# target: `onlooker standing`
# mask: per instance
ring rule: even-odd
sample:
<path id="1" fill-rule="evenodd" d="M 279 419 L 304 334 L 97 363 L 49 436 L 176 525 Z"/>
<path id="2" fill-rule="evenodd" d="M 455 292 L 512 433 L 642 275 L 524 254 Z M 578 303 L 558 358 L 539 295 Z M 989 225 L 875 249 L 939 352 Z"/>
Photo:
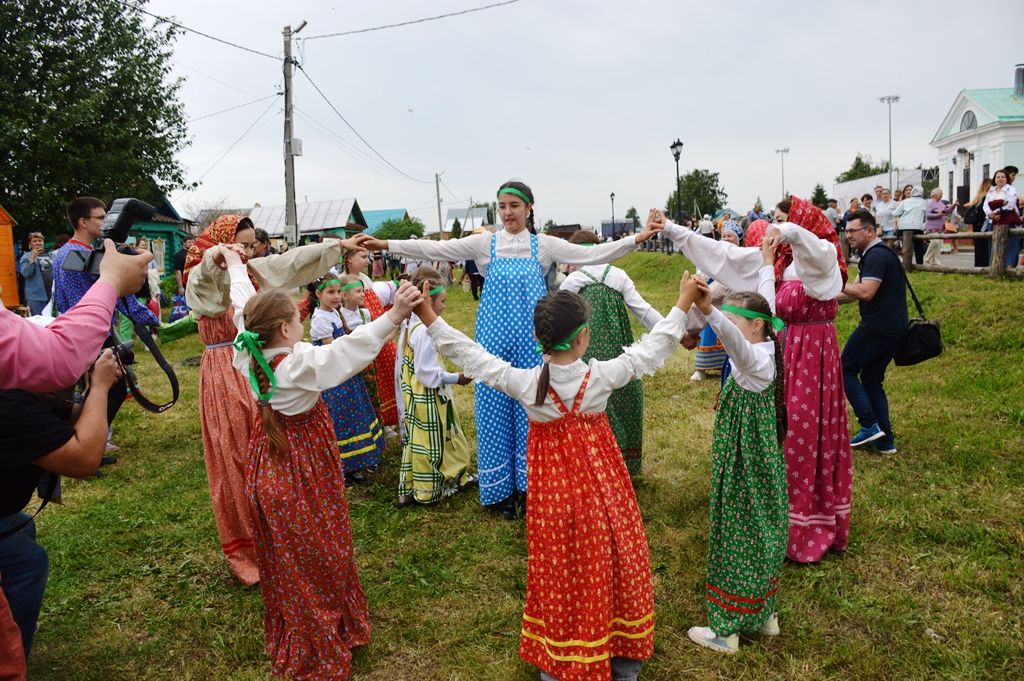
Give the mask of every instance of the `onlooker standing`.
<path id="1" fill-rule="evenodd" d="M 705 214 L 699 222 L 698 227 L 700 234 L 704 236 L 713 238 L 715 229 L 714 223 L 713 223 L 709 214 Z"/>
<path id="2" fill-rule="evenodd" d="M 183 248 L 174 255 L 174 269 L 179 295 L 185 295 L 184 274 L 184 270 L 188 252 L 191 247 L 195 242 L 195 238 L 189 237 L 184 240 Z"/>
<path id="3" fill-rule="evenodd" d="M 946 216 L 955 208 L 956 204 L 947 205 L 942 200 L 943 192 L 942 188 L 935 188 L 931 193 L 928 203 L 924 230 L 925 234 L 944 233 L 945 229 Z M 930 265 L 939 265 L 942 248 L 943 240 L 939 239 L 932 239 L 928 243 L 923 263 Z"/>
<path id="4" fill-rule="evenodd" d="M 46 282 L 47 277 L 52 271 L 52 260 L 45 250 L 44 239 L 42 233 L 32 231 L 29 235 L 29 250 L 22 254 L 19 263 L 19 272 L 25 281 L 25 295 L 31 315 L 40 315 L 50 298 L 50 292 Z"/>
<path id="5" fill-rule="evenodd" d="M 255 241 L 253 245 L 253 257 L 261 257 L 278 253 L 277 249 L 271 246 L 269 234 L 265 229 L 259 228 L 255 228 Z"/>
<path id="6" fill-rule="evenodd" d="M 870 194 L 865 193 L 861 198 L 861 207 L 869 211 L 873 215 L 875 214 L 875 210 L 873 206 L 874 197 Z"/>
<path id="7" fill-rule="evenodd" d="M 848 262 L 850 259 L 850 245 L 846 235 L 845 228 L 847 223 L 851 216 L 861 209 L 859 198 L 853 197 L 850 201 L 849 207 L 844 213 L 839 223 L 839 227 L 838 231 L 841 248 L 844 259 Z"/>
<path id="8" fill-rule="evenodd" d="M 765 219 L 761 202 L 757 200 L 752 210 L 747 216 L 747 224 L 748 226 L 757 220 Z"/>
<path id="9" fill-rule="evenodd" d="M 876 185 L 874 188 L 874 203 L 876 204 L 882 200 L 883 194 L 885 190 L 882 185 Z"/>
<path id="10" fill-rule="evenodd" d="M 893 213 L 893 217 L 898 218 L 897 227 L 901 237 L 908 232 L 914 234 L 923 232 L 926 210 L 926 202 L 923 198 L 923 187 L 916 186 L 911 189 L 910 197 L 901 201 Z M 917 264 L 922 264 L 925 250 L 925 242 L 920 240 L 913 240 L 914 259 Z"/>
<path id="11" fill-rule="evenodd" d="M 882 188 L 880 200 L 874 201 L 874 208 L 876 220 L 881 229 L 881 236 L 894 236 L 895 230 L 893 214 L 898 204 L 892 198 L 890 190 Z"/>
<path id="12" fill-rule="evenodd" d="M 846 231 L 852 247 L 861 252 L 858 281 L 846 284 L 838 299 L 840 303 L 859 301 L 861 320 L 842 350 L 842 359 L 845 393 L 861 425 L 860 431 L 850 439 L 851 448 L 874 442 L 878 450 L 884 453 L 896 453 L 896 448 L 889 416 L 888 400 L 883 386 L 885 370 L 902 343 L 909 323 L 905 295 L 905 275 L 900 259 L 877 238 L 875 217 L 865 210 L 860 210 L 848 220 Z"/>
<path id="13" fill-rule="evenodd" d="M 838 201 L 833 198 L 827 200 L 827 208 L 823 211 L 838 231 L 840 219 L 838 212 Z"/>
<path id="14" fill-rule="evenodd" d="M 993 183 L 991 177 L 982 181 L 978 191 L 972 200 L 964 206 L 964 222 L 972 227 L 972 231 L 976 233 L 991 231 L 991 224 L 984 213 L 984 205 L 987 194 Z M 987 267 L 989 263 L 991 247 L 991 241 L 987 239 L 973 239 L 974 251 L 974 267 Z"/>
<path id="15" fill-rule="evenodd" d="M 469 278 L 471 291 L 474 301 L 479 300 L 479 295 L 482 294 L 482 290 L 484 283 L 484 278 L 480 273 L 476 262 L 472 259 L 467 259 L 464 263 L 464 273 Z"/>
<path id="16" fill-rule="evenodd" d="M 993 175 L 993 184 L 985 198 L 984 209 L 985 214 L 992 224 L 1004 224 L 1014 227 L 1019 226 L 1021 222 L 1021 212 L 1018 195 L 1014 186 L 1009 183 L 1009 175 L 1005 169 L 999 169 Z M 1009 236 L 1007 244 L 1005 262 L 1008 267 L 1016 267 L 1018 263 L 1020 254 L 1020 236 Z"/>

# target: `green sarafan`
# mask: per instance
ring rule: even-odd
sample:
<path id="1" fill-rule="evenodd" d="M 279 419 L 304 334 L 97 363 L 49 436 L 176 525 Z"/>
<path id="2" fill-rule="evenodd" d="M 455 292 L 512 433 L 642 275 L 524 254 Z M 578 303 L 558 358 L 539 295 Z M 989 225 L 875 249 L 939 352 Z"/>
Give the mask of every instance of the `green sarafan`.
<path id="1" fill-rule="evenodd" d="M 641 672 L 644 679 L 1018 679 L 1024 666 L 1022 561 L 1024 534 L 1024 283 L 961 275 L 911 273 L 928 312 L 941 321 L 947 348 L 941 357 L 915 367 L 889 369 L 887 385 L 899 451 L 894 457 L 855 449 L 851 539 L 848 551 L 811 566 L 784 565 L 778 602 L 781 636 L 745 643 L 739 656 L 718 656 L 688 643 L 687 627 L 705 623 L 704 594 L 711 436 L 717 381 L 689 382 L 693 354 L 681 348 L 646 384 L 645 471 L 635 483 L 650 545 L 656 598 L 656 653 Z M 122 461 L 98 479 L 66 482 L 63 505 L 47 508 L 38 519 L 40 541 L 50 553 L 51 574 L 29 665 L 32 679 L 269 679 L 259 591 L 234 582 L 220 554 L 205 475 L 197 401 L 198 367 L 182 362 L 203 352 L 195 335 L 164 346 L 183 383 L 182 400 L 163 415 L 148 414 L 129 402 L 114 425 Z M 473 491 L 452 497 L 431 508 L 395 509 L 399 449 L 393 439 L 374 484 L 348 490 L 359 573 L 371 607 L 372 642 L 355 654 L 358 679 L 536 679 L 537 671 L 520 661 L 517 654 L 526 575 L 525 528 L 484 513 Z M 665 312 L 676 301 L 680 272 L 694 268 L 681 257 L 639 252 L 620 262 L 652 305 Z M 476 307 L 470 295 L 452 286 L 445 318 L 471 335 Z M 469 442 L 474 442 L 472 387 L 454 389 Z M 157 392 L 163 382 L 149 356 L 139 355 L 139 374 L 145 389 Z M 836 328 L 842 344 L 859 319 L 855 306 L 841 306 Z"/>

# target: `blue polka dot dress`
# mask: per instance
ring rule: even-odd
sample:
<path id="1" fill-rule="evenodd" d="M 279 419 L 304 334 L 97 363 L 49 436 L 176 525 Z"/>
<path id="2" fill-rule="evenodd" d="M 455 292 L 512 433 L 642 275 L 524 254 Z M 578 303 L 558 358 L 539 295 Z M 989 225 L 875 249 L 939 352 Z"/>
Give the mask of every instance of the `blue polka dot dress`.
<path id="1" fill-rule="evenodd" d="M 476 324 L 476 340 L 487 351 L 519 368 L 539 367 L 543 360 L 536 350 L 533 329 L 533 313 L 536 303 L 547 293 L 538 253 L 538 237 L 530 234 L 530 258 L 496 258 L 496 235 L 491 238 L 490 259 Z M 513 491 L 525 492 L 527 487 L 526 454 L 528 423 L 525 411 L 517 401 L 481 383 L 475 385 L 475 413 L 478 448 L 478 468 L 481 503 L 485 505 L 497 504 L 511 495 Z"/>

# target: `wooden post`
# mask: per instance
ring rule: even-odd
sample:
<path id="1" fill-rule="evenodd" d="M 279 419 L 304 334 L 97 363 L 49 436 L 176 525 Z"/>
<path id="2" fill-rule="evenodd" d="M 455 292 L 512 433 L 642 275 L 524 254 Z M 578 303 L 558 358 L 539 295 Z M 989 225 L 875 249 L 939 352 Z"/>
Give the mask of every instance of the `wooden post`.
<path id="1" fill-rule="evenodd" d="M 903 255 L 902 253 L 904 267 L 906 271 L 911 271 L 914 266 L 914 239 L 913 239 L 915 232 L 911 230 L 903 230 Z"/>
<path id="2" fill-rule="evenodd" d="M 1008 236 L 1008 226 L 1004 224 L 996 224 L 993 228 L 991 255 L 991 267 L 990 276 L 993 278 L 1001 277 L 1006 271 L 1006 265 L 1005 261 L 1006 255 Z"/>

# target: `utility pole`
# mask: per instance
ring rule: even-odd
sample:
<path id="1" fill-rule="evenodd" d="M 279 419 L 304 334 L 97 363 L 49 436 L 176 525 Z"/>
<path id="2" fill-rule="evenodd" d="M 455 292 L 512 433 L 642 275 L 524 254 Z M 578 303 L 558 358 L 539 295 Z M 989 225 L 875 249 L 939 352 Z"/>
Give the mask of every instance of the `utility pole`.
<path id="1" fill-rule="evenodd" d="M 441 173 L 435 173 L 435 185 L 437 205 L 437 209 L 439 229 L 440 239 L 444 240 L 446 238 L 444 233 L 441 210 L 441 199 L 439 187 L 439 180 Z"/>
<path id="2" fill-rule="evenodd" d="M 775 152 L 780 154 L 781 168 L 782 192 L 782 198 L 785 199 L 788 195 L 785 188 L 784 169 L 784 160 L 785 154 L 789 153 L 789 148 L 783 148 L 781 149 L 776 149 Z"/>
<path id="3" fill-rule="evenodd" d="M 888 161 L 889 169 L 889 188 L 891 192 L 894 191 L 892 179 L 893 168 L 892 151 L 892 118 L 891 114 L 892 108 L 892 104 L 900 101 L 900 95 L 888 95 L 879 97 L 879 102 L 887 104 L 888 108 L 888 121 L 889 143 L 889 157 Z"/>
<path id="4" fill-rule="evenodd" d="M 286 223 L 284 235 L 290 246 L 296 246 L 299 242 L 299 229 L 298 225 L 295 192 L 294 155 L 301 155 L 301 149 L 296 149 L 293 131 L 292 77 L 294 63 L 292 57 L 292 37 L 299 32 L 306 26 L 307 22 L 303 20 L 295 30 L 290 26 L 285 26 L 283 30 L 284 48 L 284 96 L 285 100 L 284 125 L 285 186 L 286 192 Z"/>

